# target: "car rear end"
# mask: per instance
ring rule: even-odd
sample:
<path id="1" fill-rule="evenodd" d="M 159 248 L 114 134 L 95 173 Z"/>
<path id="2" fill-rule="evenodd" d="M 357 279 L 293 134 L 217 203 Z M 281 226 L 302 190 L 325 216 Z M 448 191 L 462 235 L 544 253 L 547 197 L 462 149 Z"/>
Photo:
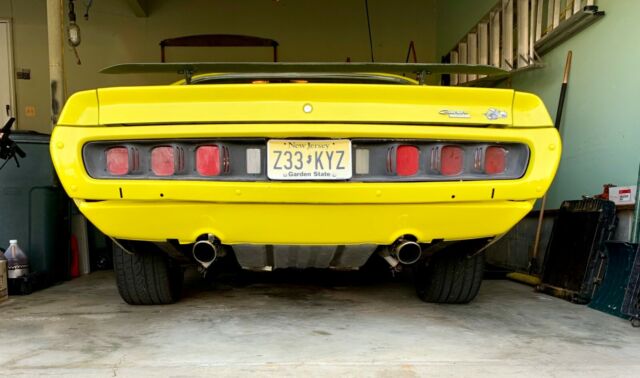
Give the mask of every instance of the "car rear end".
<path id="1" fill-rule="evenodd" d="M 198 241 L 211 246 L 213 257 L 233 255 L 246 269 L 307 268 L 359 269 L 376 251 L 391 262 L 401 260 L 396 246 L 417 245 L 418 265 L 453 245 L 473 245 L 474 253 L 496 237 L 506 232 L 531 210 L 534 201 L 547 191 L 557 168 L 561 149 L 559 137 L 542 102 L 536 96 L 507 90 L 435 87 L 412 85 L 356 83 L 261 83 L 113 88 L 81 92 L 69 99 L 52 137 L 51 147 L 54 164 L 65 188 L 86 217 L 125 250 L 139 250 L 141 245 L 151 245 L 174 260 L 193 261 Z"/>

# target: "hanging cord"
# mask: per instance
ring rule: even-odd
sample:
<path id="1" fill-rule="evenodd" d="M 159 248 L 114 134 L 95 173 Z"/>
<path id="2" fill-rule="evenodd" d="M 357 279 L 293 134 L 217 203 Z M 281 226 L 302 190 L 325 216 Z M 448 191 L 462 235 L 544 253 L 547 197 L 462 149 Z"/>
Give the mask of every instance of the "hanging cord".
<path id="1" fill-rule="evenodd" d="M 61 54 L 62 76 L 62 104 L 57 105 L 61 107 L 67 97 L 67 80 L 65 66 L 65 36 L 64 38 L 66 32 L 64 18 L 65 20 L 64 5 L 64 0 L 59 0 L 60 6 L 60 20 L 62 21 L 60 24 L 60 32 L 63 37 L 60 41 L 61 42 L 60 46 Z M 57 112 L 59 116 L 60 108 Z"/>
<path id="2" fill-rule="evenodd" d="M 68 6 L 69 8 L 68 19 L 69 17 L 69 23 L 67 33 L 67 40 L 75 55 L 77 64 L 81 66 L 81 60 L 77 48 L 79 45 L 81 40 L 80 37 L 80 28 L 77 24 L 76 19 L 74 0 L 69 0 Z"/>
<path id="3" fill-rule="evenodd" d="M 88 21 L 89 19 L 89 13 L 90 9 L 92 6 L 93 0 L 87 0 L 89 1 L 85 1 L 85 8 L 84 19 Z"/>
<path id="4" fill-rule="evenodd" d="M 365 6 L 367 21 L 368 30 L 369 42 L 370 48 L 371 62 L 374 62 L 374 52 L 372 36 L 371 24 L 369 10 L 368 0 L 365 0 Z"/>

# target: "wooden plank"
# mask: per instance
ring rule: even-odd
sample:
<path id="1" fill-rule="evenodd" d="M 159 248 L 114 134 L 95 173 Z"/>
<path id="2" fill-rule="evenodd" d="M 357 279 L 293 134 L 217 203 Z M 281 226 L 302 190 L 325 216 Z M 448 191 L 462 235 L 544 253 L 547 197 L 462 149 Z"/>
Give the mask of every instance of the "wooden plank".
<path id="1" fill-rule="evenodd" d="M 554 29 L 559 26 L 560 22 L 561 8 L 561 0 L 554 0 L 553 17 L 553 29 Z"/>
<path id="2" fill-rule="evenodd" d="M 531 0 L 530 14 L 529 33 L 529 62 L 532 62 L 534 58 L 535 52 L 534 48 L 535 42 L 536 23 L 537 11 L 538 5 L 537 7 L 538 0 Z"/>
<path id="3" fill-rule="evenodd" d="M 458 51 L 451 51 L 450 54 L 450 60 L 452 64 L 458 64 L 459 62 L 459 56 Z M 451 74 L 450 76 L 451 80 L 450 85 L 455 86 L 459 84 L 459 75 L 457 74 Z"/>
<path id="4" fill-rule="evenodd" d="M 468 52 L 467 43 L 463 42 L 462 42 L 458 44 L 459 62 L 461 64 L 467 64 L 468 62 Z M 459 77 L 459 84 L 463 84 L 463 83 L 467 82 L 468 78 L 467 74 L 460 74 Z"/>
<path id="5" fill-rule="evenodd" d="M 478 64 L 487 65 L 489 64 L 489 38 L 488 23 L 482 21 L 478 26 L 477 31 L 478 39 L 477 43 L 478 49 Z M 485 77 L 485 75 L 479 75 L 479 79 Z"/>
<path id="6" fill-rule="evenodd" d="M 518 36 L 517 49 L 517 67 L 519 68 L 526 67 L 529 63 L 529 22 L 529 0 L 518 0 L 517 7 L 517 32 Z"/>
<path id="7" fill-rule="evenodd" d="M 487 65 L 489 64 L 489 31 L 487 22 L 483 22 L 478 25 L 477 31 L 478 41 L 478 64 Z"/>
<path id="8" fill-rule="evenodd" d="M 127 0 L 131 9 L 132 9 L 136 17 L 148 17 L 148 13 L 147 0 Z"/>
<path id="9" fill-rule="evenodd" d="M 502 58 L 501 67 L 508 70 L 512 70 L 514 67 L 514 46 L 513 33 L 514 27 L 513 23 L 514 19 L 514 11 L 513 0 L 502 0 Z"/>
<path id="10" fill-rule="evenodd" d="M 547 0 L 547 21 L 543 35 L 549 33 L 553 28 L 553 18 L 554 12 L 555 0 Z M 556 0 L 559 1 L 561 0 Z"/>
<path id="11" fill-rule="evenodd" d="M 478 64 L 478 42 L 476 33 L 469 33 L 467 36 L 467 52 L 468 50 L 467 60 L 468 64 Z M 473 74 L 469 74 L 467 78 L 468 81 L 472 81 L 477 79 L 477 75 Z"/>
<path id="12" fill-rule="evenodd" d="M 573 0 L 574 4 L 573 9 L 573 14 L 575 14 L 581 11 L 582 9 L 582 0 Z"/>
<path id="13" fill-rule="evenodd" d="M 500 18 L 501 12 L 499 11 L 493 11 L 490 16 L 490 48 L 491 52 L 490 57 L 490 64 L 496 67 L 501 67 L 501 47 L 500 43 L 501 37 L 501 22 Z"/>
<path id="14" fill-rule="evenodd" d="M 536 19 L 535 41 L 537 42 L 542 36 L 543 32 L 543 22 L 544 4 L 544 0 L 538 0 L 537 12 Z"/>
<path id="15" fill-rule="evenodd" d="M 561 6 L 561 21 L 570 18 L 573 14 L 573 6 L 572 1 L 574 0 L 565 0 L 564 6 Z"/>

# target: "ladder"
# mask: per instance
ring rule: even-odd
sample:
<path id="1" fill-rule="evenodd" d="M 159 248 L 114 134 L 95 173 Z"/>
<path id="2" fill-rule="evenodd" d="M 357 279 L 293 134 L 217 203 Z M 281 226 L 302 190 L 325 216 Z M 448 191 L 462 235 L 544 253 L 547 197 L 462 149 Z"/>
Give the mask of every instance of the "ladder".
<path id="1" fill-rule="evenodd" d="M 478 64 L 491 65 L 510 71 L 520 70 L 533 67 L 540 61 L 536 50 L 536 44 L 573 17 L 578 16 L 588 7 L 595 6 L 595 0 L 498 0 L 497 4 L 449 51 L 449 61 L 453 64 Z M 479 75 L 453 74 L 450 81 L 450 85 L 467 85 L 485 76 Z"/>

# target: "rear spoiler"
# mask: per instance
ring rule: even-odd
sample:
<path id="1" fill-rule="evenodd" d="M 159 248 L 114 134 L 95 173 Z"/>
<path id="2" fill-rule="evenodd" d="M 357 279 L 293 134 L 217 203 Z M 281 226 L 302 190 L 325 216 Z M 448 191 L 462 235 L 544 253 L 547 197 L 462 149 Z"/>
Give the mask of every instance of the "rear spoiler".
<path id="1" fill-rule="evenodd" d="M 421 84 L 423 84 L 426 76 L 430 74 L 470 74 L 492 76 L 508 76 L 509 72 L 500 68 L 486 65 L 464 64 L 409 63 L 400 63 L 334 62 L 328 63 L 306 62 L 302 63 L 284 62 L 257 63 L 253 62 L 222 63 L 213 62 L 184 62 L 180 63 L 132 63 L 115 65 L 103 69 L 100 73 L 111 74 L 167 73 L 173 73 L 185 76 L 186 83 L 190 83 L 193 74 L 214 73 L 329 73 L 378 73 L 401 74 L 416 74 Z"/>

